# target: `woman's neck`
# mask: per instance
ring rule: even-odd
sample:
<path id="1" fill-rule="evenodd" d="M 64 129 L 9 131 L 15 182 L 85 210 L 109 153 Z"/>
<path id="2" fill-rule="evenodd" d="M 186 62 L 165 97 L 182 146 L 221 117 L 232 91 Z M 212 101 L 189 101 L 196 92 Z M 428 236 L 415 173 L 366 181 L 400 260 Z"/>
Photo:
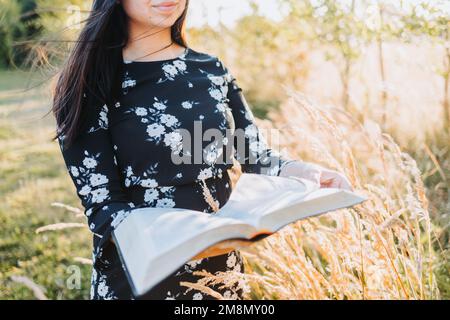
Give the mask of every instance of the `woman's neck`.
<path id="1" fill-rule="evenodd" d="M 147 27 L 149 26 L 142 27 L 134 25 L 130 22 L 129 29 L 129 40 L 123 51 L 123 56 L 124 60 L 133 60 L 146 61 L 170 59 L 179 56 L 185 48 L 175 43 L 170 45 L 172 41 L 171 28 L 167 28 Z"/>

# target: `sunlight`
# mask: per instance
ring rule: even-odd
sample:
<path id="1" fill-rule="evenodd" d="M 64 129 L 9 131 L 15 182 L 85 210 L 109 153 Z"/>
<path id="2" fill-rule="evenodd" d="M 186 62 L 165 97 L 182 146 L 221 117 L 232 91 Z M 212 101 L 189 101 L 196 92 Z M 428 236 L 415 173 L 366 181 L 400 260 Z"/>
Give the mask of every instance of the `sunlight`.
<path id="1" fill-rule="evenodd" d="M 195 0 L 190 3 L 188 26 L 193 27 L 197 27 L 206 24 L 213 26 L 217 26 L 221 22 L 228 26 L 232 25 L 242 16 L 251 13 L 251 7 L 249 1 L 235 0 L 229 0 L 225 1 L 221 0 Z M 258 2 L 258 4 L 260 13 L 276 20 L 280 19 L 282 16 L 282 10 L 280 10 L 279 6 L 275 0 L 266 0 Z"/>

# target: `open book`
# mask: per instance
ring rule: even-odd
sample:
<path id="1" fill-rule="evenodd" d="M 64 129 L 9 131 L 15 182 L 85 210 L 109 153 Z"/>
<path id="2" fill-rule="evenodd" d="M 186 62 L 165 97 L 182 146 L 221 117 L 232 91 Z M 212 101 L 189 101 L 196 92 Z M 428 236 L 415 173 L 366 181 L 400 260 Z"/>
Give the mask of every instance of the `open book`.
<path id="1" fill-rule="evenodd" d="M 317 184 L 305 179 L 264 175 L 260 174 L 243 173 L 237 182 L 227 203 L 216 213 L 209 213 L 179 208 L 138 208 L 132 211 L 112 233 L 130 283 L 136 296 L 144 294 L 184 264 L 209 248 L 232 239 L 239 239 L 249 241 L 256 241 L 276 232 L 286 225 L 302 219 L 330 211 L 352 206 L 366 200 L 366 197 L 347 190 L 332 188 L 319 188 Z"/>

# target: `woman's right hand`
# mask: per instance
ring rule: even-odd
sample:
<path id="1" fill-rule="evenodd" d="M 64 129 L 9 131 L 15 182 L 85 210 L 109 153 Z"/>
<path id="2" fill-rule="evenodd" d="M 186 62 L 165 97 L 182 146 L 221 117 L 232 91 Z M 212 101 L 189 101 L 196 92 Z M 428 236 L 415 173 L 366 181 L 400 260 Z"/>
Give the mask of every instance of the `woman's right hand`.
<path id="1" fill-rule="evenodd" d="M 348 190 L 353 192 L 353 188 L 348 178 L 343 174 L 337 171 L 329 169 L 315 163 L 300 161 L 295 160 L 286 164 L 282 169 L 280 173 L 280 177 L 287 177 L 292 176 L 306 179 L 311 181 L 317 185 L 321 188 L 339 188 Z"/>

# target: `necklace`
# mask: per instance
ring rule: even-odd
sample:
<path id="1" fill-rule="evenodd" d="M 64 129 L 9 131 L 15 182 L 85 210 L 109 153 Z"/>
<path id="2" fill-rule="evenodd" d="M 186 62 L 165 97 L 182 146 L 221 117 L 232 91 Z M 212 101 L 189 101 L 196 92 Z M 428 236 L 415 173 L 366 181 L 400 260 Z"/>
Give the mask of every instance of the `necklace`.
<path id="1" fill-rule="evenodd" d="M 135 38 L 129 40 L 132 42 L 138 41 L 143 39 L 157 34 L 161 32 L 165 31 L 165 29 L 160 29 L 162 30 L 159 30 L 155 32 L 149 34 L 145 34 L 147 33 L 147 31 L 142 33 Z"/>
<path id="2" fill-rule="evenodd" d="M 165 46 L 162 48 L 158 50 L 147 54 L 140 57 L 138 57 L 130 61 L 135 61 L 149 56 L 156 53 L 164 50 L 170 47 L 174 44 L 173 39 L 170 44 Z"/>

